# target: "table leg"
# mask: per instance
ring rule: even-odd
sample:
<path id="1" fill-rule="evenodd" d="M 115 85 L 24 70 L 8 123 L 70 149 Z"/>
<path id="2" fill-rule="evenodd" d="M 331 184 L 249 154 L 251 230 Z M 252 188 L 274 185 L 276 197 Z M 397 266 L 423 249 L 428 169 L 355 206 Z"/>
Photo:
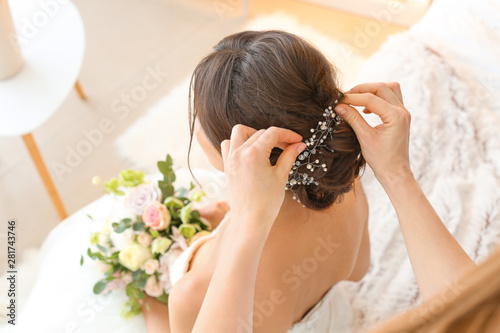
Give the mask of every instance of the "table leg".
<path id="1" fill-rule="evenodd" d="M 68 215 L 55 186 L 48 171 L 31 132 L 22 136 L 24 142 L 37 169 L 46 189 L 59 216 L 61 220 L 65 219 Z"/>
<path id="2" fill-rule="evenodd" d="M 78 80 L 77 80 L 74 86 L 79 96 L 82 100 L 86 100 L 86 97 L 80 85 Z"/>

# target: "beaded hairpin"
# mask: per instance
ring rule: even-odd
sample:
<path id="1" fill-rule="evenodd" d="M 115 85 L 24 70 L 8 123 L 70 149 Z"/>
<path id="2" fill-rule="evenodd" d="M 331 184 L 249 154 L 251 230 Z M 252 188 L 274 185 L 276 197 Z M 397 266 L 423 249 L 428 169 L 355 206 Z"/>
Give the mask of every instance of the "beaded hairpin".
<path id="1" fill-rule="evenodd" d="M 324 148 L 334 153 L 334 151 L 326 146 L 323 142 L 329 138 L 333 138 L 333 126 L 343 122 L 343 119 L 334 112 L 334 108 L 338 102 L 337 99 L 334 104 L 325 109 L 323 115 L 325 117 L 325 121 L 319 121 L 315 129 L 313 128 L 309 131 L 313 134 L 309 139 L 305 140 L 306 148 L 299 154 L 290 171 L 288 181 L 285 190 L 291 190 L 294 194 L 293 199 L 300 203 L 300 199 L 297 198 L 294 189 L 295 186 L 306 185 L 318 185 L 318 182 L 311 176 L 310 176 L 305 172 L 299 172 L 300 168 L 305 165 L 307 169 L 306 171 L 312 172 L 317 168 L 322 168 L 325 173 L 328 169 L 325 163 L 320 163 L 318 158 L 312 160 L 313 155 L 318 154 L 322 154 L 319 148 Z"/>

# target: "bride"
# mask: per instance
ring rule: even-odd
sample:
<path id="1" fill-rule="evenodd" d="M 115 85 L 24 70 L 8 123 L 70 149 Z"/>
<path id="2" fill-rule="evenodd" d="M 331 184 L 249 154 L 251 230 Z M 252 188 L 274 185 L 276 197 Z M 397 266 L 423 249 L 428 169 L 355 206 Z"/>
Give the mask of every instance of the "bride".
<path id="1" fill-rule="evenodd" d="M 143 312 L 149 332 L 306 332 L 306 317 L 340 280 L 360 280 L 368 270 L 370 254 L 367 228 L 368 206 L 358 175 L 367 160 L 395 206 L 414 270 L 424 299 L 430 298 L 452 281 L 475 265 L 444 226 L 414 179 L 409 166 L 408 153 L 409 112 L 403 107 L 401 92 L 397 84 L 368 84 L 357 86 L 344 95 L 335 83 L 335 70 L 320 52 L 297 36 L 279 31 L 245 31 L 224 38 L 196 68 L 193 75 L 194 108 L 190 111 L 191 137 L 195 133 L 207 157 L 216 168 L 225 172 L 229 187 L 231 212 L 227 213 L 215 232 L 193 244 L 177 261 L 181 273 L 171 292 L 168 307 L 151 298 L 146 299 Z M 381 117 L 383 124 L 372 129 L 349 104 L 361 106 Z M 315 327 L 315 331 L 324 332 L 327 327 Z"/>
<path id="2" fill-rule="evenodd" d="M 175 261 L 170 275 L 173 283 L 168 306 L 147 296 L 141 309 L 148 332 L 325 332 L 331 330 L 332 317 L 341 322 L 350 305 L 339 303 L 336 310 L 322 307 L 331 301 L 335 285 L 342 280 L 358 281 L 366 274 L 370 263 L 367 202 L 359 177 L 366 160 L 389 196 L 396 210 L 414 272 L 424 299 L 430 299 L 457 277 L 475 266 L 441 221 L 413 177 L 408 161 L 409 114 L 404 107 L 398 84 L 362 84 L 343 94 L 337 86 L 335 69 L 318 50 L 297 36 L 281 31 L 245 31 L 224 38 L 196 68 L 193 77 L 194 106 L 190 112 L 191 140 L 195 134 L 211 163 L 225 173 L 229 191 L 229 203 L 204 208 L 200 211 L 216 228 L 211 234 L 198 239 Z M 43 332 L 136 332 L 144 330 L 144 322 L 140 316 L 124 321 L 118 314 L 126 296 L 118 293 L 96 298 L 88 297 L 92 282 L 102 274 L 85 262 L 83 270 L 77 260 L 87 247 L 88 225 L 79 221 L 76 213 L 52 232 L 43 247 L 38 278 L 19 319 L 19 330 Z M 379 115 L 384 123 L 372 129 L 351 105 L 364 106 L 365 112 Z M 110 202 L 99 200 L 93 204 L 103 210 L 109 208 Z"/>

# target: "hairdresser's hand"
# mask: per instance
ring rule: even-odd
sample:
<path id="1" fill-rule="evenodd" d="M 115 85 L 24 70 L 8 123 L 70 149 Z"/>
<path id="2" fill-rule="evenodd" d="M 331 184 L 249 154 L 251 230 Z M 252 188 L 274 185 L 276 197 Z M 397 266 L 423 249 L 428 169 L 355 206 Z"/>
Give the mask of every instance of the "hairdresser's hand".
<path id="1" fill-rule="evenodd" d="M 414 177 L 410 169 L 409 156 L 409 137 L 411 116 L 404 106 L 400 86 L 396 81 L 389 83 L 369 83 L 357 85 L 346 93 L 346 97 L 335 109 L 340 116 L 351 125 L 360 143 L 364 158 L 373 170 L 376 177 L 382 184 L 389 179 Z M 348 104 L 356 106 L 365 106 L 363 112 L 377 114 L 384 123 L 372 128 L 364 119 L 358 111 Z M 346 112 L 342 114 L 343 108 Z"/>
<path id="2" fill-rule="evenodd" d="M 284 200 L 285 188 L 289 172 L 298 155 L 305 147 L 300 135 L 290 130 L 276 127 L 271 127 L 266 130 L 257 130 L 243 125 L 237 125 L 233 128 L 230 140 L 226 140 L 221 143 L 221 149 L 224 165 L 224 169 L 230 192 L 232 216 L 247 216 L 256 217 L 264 223 L 273 223 Z M 271 165 L 269 158 L 273 147 L 279 147 L 284 149 L 275 166 Z"/>

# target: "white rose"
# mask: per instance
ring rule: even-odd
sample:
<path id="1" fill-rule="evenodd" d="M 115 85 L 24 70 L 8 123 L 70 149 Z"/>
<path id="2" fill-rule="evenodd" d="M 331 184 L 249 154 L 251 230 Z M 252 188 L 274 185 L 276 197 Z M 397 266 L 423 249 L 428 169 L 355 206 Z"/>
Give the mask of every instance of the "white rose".
<path id="1" fill-rule="evenodd" d="M 127 229 L 121 233 L 117 233 L 113 231 L 110 235 L 110 238 L 112 242 L 115 249 L 119 251 L 123 250 L 125 248 L 131 244 L 135 235 L 134 231 L 131 229 Z M 130 234 L 133 233 L 133 235 Z"/>
<path id="2" fill-rule="evenodd" d="M 158 297 L 162 295 L 164 291 L 163 287 L 160 284 L 156 279 L 157 278 L 153 275 L 154 276 L 149 277 L 146 283 L 145 287 L 145 291 L 149 296 L 154 297 Z"/>
<path id="3" fill-rule="evenodd" d="M 100 233 L 98 237 L 98 244 L 104 247 L 108 247 L 109 245 L 110 238 L 108 234 L 102 233 Z"/>
<path id="4" fill-rule="evenodd" d="M 159 267 L 159 263 L 158 260 L 154 259 L 150 259 L 145 262 L 144 267 L 145 272 L 150 275 L 156 272 L 156 271 Z"/>
<path id="5" fill-rule="evenodd" d="M 146 247 L 150 245 L 153 239 L 151 235 L 148 233 L 143 231 L 139 233 L 137 240 L 140 244 Z"/>
<path id="6" fill-rule="evenodd" d="M 142 215 L 145 207 L 150 203 L 155 200 L 159 197 L 158 189 L 154 185 L 150 184 L 141 184 L 136 187 L 130 190 L 126 202 L 127 207 L 131 209 L 134 213 L 138 215 Z"/>
<path id="7" fill-rule="evenodd" d="M 127 247 L 120 251 L 119 256 L 118 254 L 119 263 L 130 270 L 134 271 L 140 268 L 147 260 L 151 258 L 151 253 L 149 249 L 137 243 L 133 242 L 127 246 Z"/>
<path id="8" fill-rule="evenodd" d="M 123 231 L 123 237 L 126 242 L 135 240 L 135 231 L 130 228 Z"/>

